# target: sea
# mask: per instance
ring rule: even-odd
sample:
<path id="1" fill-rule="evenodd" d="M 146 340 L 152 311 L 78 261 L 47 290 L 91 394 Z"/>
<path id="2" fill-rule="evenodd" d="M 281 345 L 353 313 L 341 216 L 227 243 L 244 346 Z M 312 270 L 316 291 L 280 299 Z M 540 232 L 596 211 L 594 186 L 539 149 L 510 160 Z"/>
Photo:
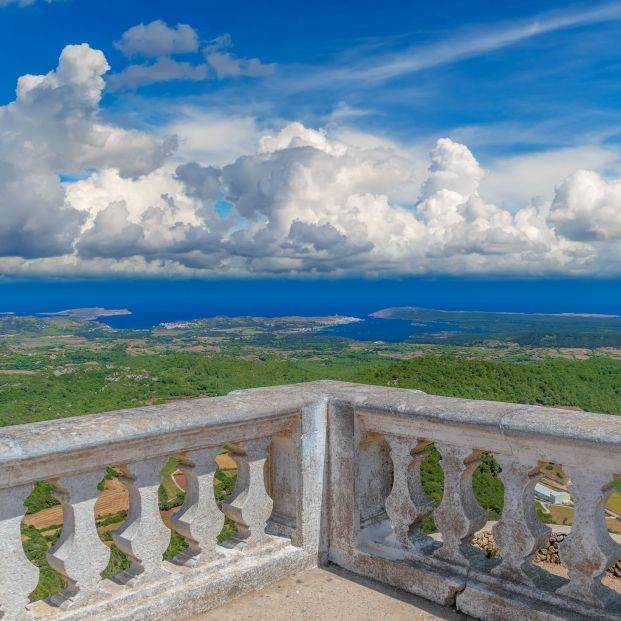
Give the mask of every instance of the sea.
<path id="1" fill-rule="evenodd" d="M 132 314 L 106 317 L 100 320 L 114 328 L 125 329 L 148 328 L 161 323 L 222 315 L 236 316 L 337 315 L 358 317 L 364 321 L 329 328 L 329 333 L 364 340 L 402 341 L 417 330 L 409 321 L 375 319 L 369 314 L 388 307 L 411 306 L 448 310 L 472 310 L 502 312 L 548 313 L 589 313 L 621 315 L 621 279 L 570 278 L 560 279 L 482 279 L 447 277 L 404 278 L 308 279 L 221 279 L 203 280 L 126 278 L 77 280 L 61 279 L 0 280 L 0 312 L 27 315 L 77 308 L 98 307 L 129 310 Z M 428 331 L 422 325 L 419 331 Z"/>

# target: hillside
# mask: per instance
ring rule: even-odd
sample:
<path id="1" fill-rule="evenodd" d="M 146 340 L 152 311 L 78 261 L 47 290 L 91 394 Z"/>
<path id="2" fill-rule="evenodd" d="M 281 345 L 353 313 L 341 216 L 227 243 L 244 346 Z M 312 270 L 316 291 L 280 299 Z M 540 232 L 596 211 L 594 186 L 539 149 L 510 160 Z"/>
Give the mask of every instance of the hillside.
<path id="1" fill-rule="evenodd" d="M 396 362 L 376 354 L 346 352 L 322 359 L 288 360 L 273 357 L 263 360 L 246 360 L 222 356 L 209 357 L 199 353 L 180 353 L 130 356 L 120 349 L 99 356 L 95 355 L 52 370 L 44 368 L 35 372 L 0 374 L 0 425 L 17 424 L 156 403 L 182 398 L 222 395 L 236 389 L 326 379 L 415 388 L 434 394 L 469 398 L 578 407 L 585 410 L 621 415 L 621 361 L 604 358 L 593 358 L 582 361 L 558 359 L 522 363 L 465 359 L 461 357 L 428 355 Z"/>
<path id="2" fill-rule="evenodd" d="M 539 362 L 516 363 L 497 361 L 473 360 L 449 356 L 422 356 L 414 359 L 398 362 L 380 368 L 361 371 L 355 380 L 364 383 L 414 388 L 433 394 L 476 399 L 483 399 L 532 404 L 573 406 L 589 411 L 621 415 L 621 361 L 603 358 L 593 358 L 582 361 L 555 359 Z"/>

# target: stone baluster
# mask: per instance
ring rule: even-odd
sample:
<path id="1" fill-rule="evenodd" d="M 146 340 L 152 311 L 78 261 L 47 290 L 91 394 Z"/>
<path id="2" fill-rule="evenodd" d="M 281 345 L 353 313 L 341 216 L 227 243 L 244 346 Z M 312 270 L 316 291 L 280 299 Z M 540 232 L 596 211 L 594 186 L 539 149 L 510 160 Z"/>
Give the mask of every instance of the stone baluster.
<path id="1" fill-rule="evenodd" d="M 420 476 L 420 466 L 426 455 L 423 446 L 415 440 L 386 434 L 385 438 L 390 448 L 390 453 L 393 464 L 393 483 L 391 491 L 385 502 L 385 509 L 392 523 L 395 537 L 402 546 L 408 548 L 412 546 L 412 542 L 420 536 L 420 527 L 422 520 L 434 510 L 436 504 L 424 491 Z"/>
<path id="2" fill-rule="evenodd" d="M 559 557 L 568 570 L 570 581 L 556 592 L 594 606 L 603 606 L 606 602 L 607 591 L 600 582 L 607 568 L 621 557 L 621 546 L 614 542 L 609 535 L 605 520 L 605 504 L 612 491 L 612 476 L 575 467 L 567 467 L 566 472 L 571 481 L 570 489 L 574 502 L 573 524 L 570 533 L 559 547 Z"/>
<path id="3" fill-rule="evenodd" d="M 97 487 L 103 476 L 102 472 L 91 472 L 53 480 L 56 490 L 53 495 L 61 502 L 63 514 L 63 526 L 61 534 L 54 546 L 47 553 L 47 559 L 51 567 L 64 576 L 68 586 L 64 590 L 50 598 L 52 604 L 65 608 L 88 604 L 102 594 L 99 585 L 101 581 L 101 573 L 109 563 L 110 551 L 100 538 L 97 531 L 95 519 L 95 504 L 99 495 Z"/>
<path id="4" fill-rule="evenodd" d="M 493 527 L 494 540 L 502 554 L 502 563 L 490 572 L 501 578 L 533 585 L 533 581 L 526 571 L 537 550 L 545 545 L 549 538 L 551 530 L 540 521 L 536 512 L 534 498 L 535 486 L 542 476 L 538 464 L 524 463 L 508 456 L 498 456 L 497 459 L 502 468 L 501 477 L 504 484 L 504 508 L 501 518 Z"/>
<path id="5" fill-rule="evenodd" d="M 487 514 L 477 502 L 474 496 L 472 486 L 472 475 L 480 463 L 480 452 L 465 448 L 442 444 L 435 444 L 442 457 L 441 462 L 444 473 L 444 494 L 440 505 L 435 511 L 434 518 L 443 540 L 442 546 L 433 554 L 437 557 L 457 565 L 468 566 L 469 562 L 464 553 L 474 533 L 485 525 L 487 518 Z"/>
<path id="6" fill-rule="evenodd" d="M 210 562 L 222 556 L 217 549 L 216 539 L 224 524 L 224 515 L 217 506 L 214 491 L 214 477 L 217 467 L 216 458 L 220 451 L 220 447 L 212 447 L 189 452 L 181 456 L 181 462 L 179 468 L 185 476 L 186 484 L 186 500 L 179 512 L 172 518 L 172 527 L 186 538 L 188 542 L 188 548 L 180 553 L 175 560 L 183 564 L 193 566 Z"/>
<path id="7" fill-rule="evenodd" d="M 25 511 L 23 502 L 33 489 L 29 484 L 0 491 L 0 542 L 2 542 L 2 553 L 0 557 L 0 619 L 23 621 L 32 618 L 26 610 L 29 595 L 37 585 L 39 577 L 39 570 L 26 558 L 21 539 L 21 524 Z"/>
<path id="8" fill-rule="evenodd" d="M 235 522 L 238 532 L 231 538 L 238 547 L 254 546 L 270 541 L 270 536 L 265 533 L 266 524 L 271 514 L 273 506 L 273 499 L 267 494 L 264 476 L 265 463 L 268 455 L 268 448 L 271 442 L 271 437 L 266 437 L 242 443 L 240 446 L 243 452 L 230 454 L 237 464 L 237 478 L 236 487 L 229 501 L 223 504 L 223 512 Z"/>
<path id="9" fill-rule="evenodd" d="M 129 557 L 132 566 L 114 578 L 118 582 L 132 585 L 162 577 L 168 573 L 162 566 L 162 557 L 170 542 L 170 532 L 161 519 L 158 501 L 158 489 L 161 482 L 160 472 L 167 460 L 164 456 L 122 466 L 123 475 L 120 479 L 128 489 L 129 501 L 128 517 L 121 527 L 113 534 L 114 543 Z"/>

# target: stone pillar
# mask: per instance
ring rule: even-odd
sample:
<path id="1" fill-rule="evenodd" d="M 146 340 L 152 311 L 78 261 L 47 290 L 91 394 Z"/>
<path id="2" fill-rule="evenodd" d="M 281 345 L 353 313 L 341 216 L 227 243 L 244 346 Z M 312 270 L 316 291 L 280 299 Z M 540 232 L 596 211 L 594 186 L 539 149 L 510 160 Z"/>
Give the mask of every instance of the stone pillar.
<path id="1" fill-rule="evenodd" d="M 491 573 L 504 579 L 517 581 L 533 586 L 533 581 L 525 571 L 528 567 L 537 550 L 545 545 L 550 536 L 551 529 L 543 524 L 538 518 L 535 507 L 534 490 L 537 483 L 543 475 L 539 469 L 539 464 L 523 463 L 514 458 L 500 455 L 496 458 L 502 467 L 501 478 L 505 486 L 503 514 L 493 528 L 494 541 L 502 553 L 502 562 Z"/>
<path id="2" fill-rule="evenodd" d="M 102 472 L 92 472 L 53 480 L 57 491 L 53 494 L 61 503 L 63 514 L 63 530 L 56 543 L 47 553 L 47 559 L 51 567 L 63 575 L 68 583 L 68 588 L 50 598 L 53 604 L 63 607 L 69 607 L 87 604 L 102 594 L 99 588 L 102 572 L 109 562 L 110 552 L 108 548 L 101 540 L 96 529 L 95 516 L 95 504 L 99 495 L 97 485 L 103 477 Z"/>
<path id="3" fill-rule="evenodd" d="M 37 585 L 39 577 L 39 569 L 29 561 L 25 555 L 21 539 L 21 524 L 25 511 L 23 502 L 32 491 L 32 485 L 24 485 L 17 487 L 0 490 L 0 540 L 2 544 L 2 554 L 0 554 L 0 618 L 9 620 L 24 621 L 32 618 L 26 611 L 29 595 Z"/>
<path id="4" fill-rule="evenodd" d="M 412 546 L 412 540 L 420 536 L 420 527 L 422 520 L 434 510 L 435 506 L 434 500 L 425 494 L 420 477 L 420 466 L 427 453 L 417 440 L 389 435 L 385 435 L 385 439 L 390 448 L 390 453 L 393 464 L 393 484 L 392 489 L 385 503 L 386 512 L 391 520 L 396 539 L 402 546 L 408 548 Z"/>
<path id="5" fill-rule="evenodd" d="M 119 478 L 127 487 L 129 495 L 129 506 L 128 517 L 121 527 L 113 533 L 113 539 L 118 548 L 129 557 L 132 566 L 114 578 L 119 582 L 132 585 L 164 576 L 168 573 L 162 568 L 162 557 L 170 542 L 170 532 L 161 519 L 158 500 L 158 489 L 161 482 L 160 472 L 167 461 L 167 457 L 159 457 L 123 466 L 123 476 Z"/>
<path id="6" fill-rule="evenodd" d="M 243 452 L 230 454 L 237 464 L 237 477 L 236 488 L 228 502 L 223 504 L 223 512 L 236 523 L 238 532 L 231 538 L 240 548 L 262 544 L 270 540 L 270 536 L 264 532 L 273 507 L 273 501 L 266 491 L 264 472 L 271 438 L 267 437 L 241 443 L 240 447 Z"/>
<path id="7" fill-rule="evenodd" d="M 444 473 L 444 494 L 440 506 L 435 510 L 434 519 L 443 539 L 443 545 L 434 553 L 436 557 L 460 566 L 468 566 L 469 562 L 463 554 L 475 532 L 483 527 L 487 520 L 487 514 L 475 499 L 472 488 L 472 475 L 480 463 L 480 451 L 443 444 L 435 444 L 442 457 L 441 463 Z"/>
<path id="8" fill-rule="evenodd" d="M 570 582 L 557 590 L 558 594 L 574 598 L 587 604 L 600 607 L 606 603 L 606 588 L 600 583 L 607 568 L 621 557 L 621 546 L 613 541 L 607 530 L 605 519 L 605 504 L 612 491 L 612 475 L 591 472 L 577 467 L 567 467 L 565 470 L 571 481 L 570 490 L 573 496 L 574 504 L 573 524 L 570 533 L 559 547 L 559 557 L 568 570 Z"/>
<path id="9" fill-rule="evenodd" d="M 216 458 L 221 451 L 221 447 L 211 447 L 188 452 L 182 455 L 179 467 L 186 479 L 186 499 L 184 504 L 172 519 L 172 527 L 187 539 L 189 546 L 174 559 L 183 564 L 193 566 L 210 562 L 222 556 L 217 549 L 216 539 L 224 524 L 224 516 L 216 504 L 214 489 L 214 478 L 217 467 Z"/>

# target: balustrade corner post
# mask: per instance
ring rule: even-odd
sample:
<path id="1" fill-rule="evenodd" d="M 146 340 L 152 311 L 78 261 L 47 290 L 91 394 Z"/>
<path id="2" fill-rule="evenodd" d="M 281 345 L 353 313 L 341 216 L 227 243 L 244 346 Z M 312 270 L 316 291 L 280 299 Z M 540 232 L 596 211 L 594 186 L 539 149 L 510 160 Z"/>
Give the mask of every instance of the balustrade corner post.
<path id="1" fill-rule="evenodd" d="M 395 537 L 403 547 L 409 548 L 413 545 L 413 540 L 420 536 L 420 527 L 422 519 L 431 513 L 435 507 L 435 503 L 424 491 L 420 476 L 420 466 L 426 455 L 420 443 L 416 440 L 386 434 L 385 439 L 390 449 L 390 454 L 393 464 L 393 483 L 391 491 L 385 502 L 385 509 L 392 523 Z"/>
<path id="2" fill-rule="evenodd" d="M 179 470 L 185 475 L 186 485 L 186 499 L 184 504 L 172 520 L 172 528 L 185 537 L 189 546 L 175 558 L 183 564 L 192 566 L 206 563 L 218 559 L 221 555 L 217 548 L 216 540 L 224 524 L 224 517 L 215 500 L 214 479 L 217 468 L 216 459 L 222 448 L 217 446 L 187 452 L 182 455 Z"/>
<path id="3" fill-rule="evenodd" d="M 265 437 L 254 440 L 244 442 L 239 445 L 243 452 L 230 454 L 237 464 L 237 478 L 236 487 L 230 499 L 223 504 L 223 512 L 234 521 L 237 527 L 237 533 L 230 539 L 241 548 L 259 545 L 265 543 L 272 538 L 264 531 L 273 509 L 273 501 L 267 492 L 264 473 L 271 437 Z"/>
<path id="4" fill-rule="evenodd" d="M 53 480 L 56 490 L 53 495 L 60 501 L 63 513 L 63 526 L 61 534 L 55 545 L 46 554 L 50 566 L 64 576 L 68 584 L 67 588 L 50 598 L 51 603 L 64 608 L 87 604 L 102 593 L 99 587 L 102 572 L 109 562 L 110 550 L 101 540 L 96 529 L 95 504 L 99 496 L 97 486 L 104 475 L 100 472 L 89 472 Z"/>
<path id="5" fill-rule="evenodd" d="M 169 573 L 162 567 L 162 557 L 170 542 L 170 531 L 162 521 L 159 509 L 158 492 L 161 481 L 160 473 L 167 461 L 167 457 L 158 457 L 122 466 L 121 482 L 128 488 L 129 508 L 127 518 L 120 528 L 113 533 L 113 540 L 117 547 L 129 557 L 131 566 L 114 579 L 119 582 L 132 585 L 164 576 Z"/>
<path id="6" fill-rule="evenodd" d="M 472 475 L 480 463 L 480 452 L 447 444 L 435 444 L 441 455 L 441 462 L 444 473 L 444 493 L 440 506 L 435 510 L 434 517 L 435 522 L 442 536 L 442 546 L 433 554 L 439 558 L 457 565 L 468 566 L 469 562 L 464 554 L 465 548 L 469 543 L 474 533 L 482 528 L 487 520 L 487 514 L 475 499 L 472 487 Z"/>
<path id="7" fill-rule="evenodd" d="M 573 522 L 570 533 L 559 546 L 559 555 L 562 562 L 567 567 L 570 581 L 557 590 L 558 594 L 571 597 L 590 605 L 601 607 L 606 603 L 606 590 L 601 581 L 608 566 L 621 557 L 621 546 L 612 540 L 608 532 L 605 520 L 605 504 L 613 489 L 612 485 L 613 479 L 612 475 L 593 472 L 575 467 L 566 467 L 566 472 L 571 482 L 569 488 L 572 493 L 574 504 Z"/>
<path id="8" fill-rule="evenodd" d="M 39 569 L 26 558 L 21 538 L 21 523 L 25 513 L 24 500 L 32 491 L 31 484 L 0 490 L 0 540 L 2 544 L 2 553 L 0 557 L 0 618 L 9 620 L 24 621 L 32 618 L 26 609 L 29 599 L 29 595 L 35 588 L 39 579 Z"/>
<path id="9" fill-rule="evenodd" d="M 502 554 L 502 562 L 490 572 L 501 578 L 533 585 L 533 581 L 526 571 L 537 550 L 545 545 L 549 538 L 551 529 L 543 524 L 538 518 L 535 507 L 534 488 L 543 475 L 540 471 L 539 464 L 523 463 L 511 457 L 501 455 L 496 458 L 502 469 L 500 476 L 504 484 L 504 506 L 502 516 L 492 529 L 495 542 Z"/>

